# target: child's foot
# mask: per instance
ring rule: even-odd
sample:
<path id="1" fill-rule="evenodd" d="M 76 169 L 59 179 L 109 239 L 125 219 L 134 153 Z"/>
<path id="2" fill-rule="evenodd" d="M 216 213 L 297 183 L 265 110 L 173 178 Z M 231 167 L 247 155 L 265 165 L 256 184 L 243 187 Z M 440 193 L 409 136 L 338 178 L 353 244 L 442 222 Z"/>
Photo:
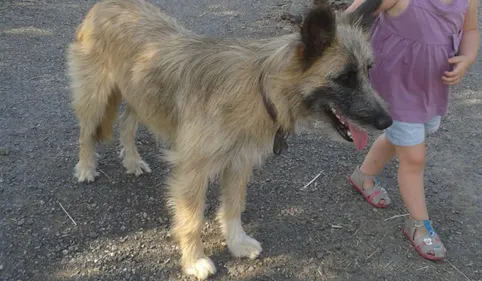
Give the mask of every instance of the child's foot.
<path id="1" fill-rule="evenodd" d="M 431 220 L 427 220 L 421 221 L 419 220 L 407 219 L 404 226 L 403 231 L 415 249 L 420 255 L 426 259 L 431 260 L 441 260 L 445 258 L 446 250 L 438 235 L 434 230 L 431 224 Z"/>
<path id="2" fill-rule="evenodd" d="M 380 186 L 375 177 L 366 175 L 360 170 L 360 166 L 357 166 L 355 170 L 352 174 L 349 180 L 356 190 L 361 193 L 364 199 L 370 204 L 375 207 L 380 208 L 384 208 L 390 205 L 391 201 L 385 189 Z"/>

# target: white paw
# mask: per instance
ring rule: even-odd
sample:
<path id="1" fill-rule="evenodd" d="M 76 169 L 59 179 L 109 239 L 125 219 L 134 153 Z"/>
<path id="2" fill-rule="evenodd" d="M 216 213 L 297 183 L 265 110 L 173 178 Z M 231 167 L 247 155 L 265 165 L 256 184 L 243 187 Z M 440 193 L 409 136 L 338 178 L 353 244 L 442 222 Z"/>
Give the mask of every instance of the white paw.
<path id="1" fill-rule="evenodd" d="M 185 269 L 185 273 L 188 275 L 194 276 L 200 280 L 205 280 L 210 274 L 214 274 L 216 273 L 216 269 L 212 261 L 207 257 L 203 258 L 201 258 L 197 260 L 192 264 L 186 266 Z"/>
<path id="2" fill-rule="evenodd" d="M 100 175 L 99 174 L 95 169 L 95 167 L 86 167 L 79 164 L 81 163 L 78 163 L 75 168 L 75 171 L 74 175 L 78 180 L 79 183 L 84 182 L 92 182 L 96 179 L 94 178 Z"/>
<path id="3" fill-rule="evenodd" d="M 259 242 L 253 238 L 245 234 L 235 238 L 237 239 L 228 240 L 227 243 L 229 249 L 234 256 L 239 258 L 243 257 L 247 257 L 251 259 L 254 259 L 258 257 L 262 251 L 262 248 Z"/>
<path id="4" fill-rule="evenodd" d="M 127 171 L 125 172 L 128 174 L 134 174 L 136 177 L 141 175 L 145 172 L 147 173 L 151 173 L 151 170 L 148 164 L 141 159 L 129 161 L 123 160 L 123 164 Z"/>
<path id="5" fill-rule="evenodd" d="M 141 175 L 145 172 L 147 173 L 151 173 L 151 170 L 148 164 L 142 160 L 137 152 L 133 154 L 134 153 L 126 153 L 126 150 L 123 148 L 120 153 L 119 157 L 123 158 L 123 166 L 127 169 L 126 173 L 129 174 L 134 174 L 136 177 Z"/>

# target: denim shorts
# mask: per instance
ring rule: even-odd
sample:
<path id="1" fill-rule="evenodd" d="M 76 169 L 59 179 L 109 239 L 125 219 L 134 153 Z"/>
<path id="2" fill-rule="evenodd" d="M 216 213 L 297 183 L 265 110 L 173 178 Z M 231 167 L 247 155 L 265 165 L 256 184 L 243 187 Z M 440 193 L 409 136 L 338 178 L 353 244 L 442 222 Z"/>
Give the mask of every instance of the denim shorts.
<path id="1" fill-rule="evenodd" d="M 441 121 L 441 116 L 437 116 L 425 123 L 409 123 L 397 121 L 393 120 L 393 124 L 385 130 L 385 134 L 387 138 L 393 145 L 400 146 L 413 146 L 421 143 L 425 141 L 425 136 L 434 133 L 439 129 Z"/>

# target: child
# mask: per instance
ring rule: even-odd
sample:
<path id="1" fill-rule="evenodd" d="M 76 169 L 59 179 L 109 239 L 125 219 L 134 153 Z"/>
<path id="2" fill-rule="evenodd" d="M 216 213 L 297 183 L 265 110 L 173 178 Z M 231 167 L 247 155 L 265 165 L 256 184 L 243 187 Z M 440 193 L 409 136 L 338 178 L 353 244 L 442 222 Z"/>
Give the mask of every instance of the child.
<path id="1" fill-rule="evenodd" d="M 426 207 L 423 180 L 425 157 L 425 136 L 438 130 L 441 118 L 447 112 L 448 86 L 458 84 L 468 69 L 476 59 L 480 40 L 477 15 L 479 0 L 383 0 L 379 10 L 380 14 L 373 25 L 371 41 L 376 62 L 370 72 L 370 77 L 373 87 L 390 105 L 394 123 L 374 143 L 361 165 L 356 168 L 350 178 L 352 184 L 372 206 L 383 208 L 390 204 L 390 197 L 374 177 L 395 154 L 399 158 L 398 182 L 402 198 L 410 214 L 403 228 L 405 234 L 420 255 L 429 260 L 442 260 L 445 256 L 446 250 L 439 237 L 433 228 Z M 355 0 L 345 11 L 350 12 L 360 5 L 364 0 Z"/>

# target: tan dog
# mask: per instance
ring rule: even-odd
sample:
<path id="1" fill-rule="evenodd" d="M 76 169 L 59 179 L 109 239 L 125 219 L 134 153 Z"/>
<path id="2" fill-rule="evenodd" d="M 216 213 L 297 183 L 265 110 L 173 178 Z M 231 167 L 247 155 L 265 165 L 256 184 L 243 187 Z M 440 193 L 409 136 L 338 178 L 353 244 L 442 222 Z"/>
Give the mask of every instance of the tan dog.
<path id="1" fill-rule="evenodd" d="M 361 127 L 383 129 L 391 124 L 391 118 L 368 83 L 368 69 L 372 61 L 372 54 L 361 19 L 375 11 L 380 1 L 368 1 L 351 15 L 336 15 L 327 7 L 322 6 L 312 9 L 306 18 L 300 33 L 262 40 L 215 39 L 198 35 L 181 27 L 175 20 L 143 0 L 107 0 L 94 5 L 76 31 L 75 39 L 68 49 L 68 72 L 71 80 L 72 104 L 80 125 L 80 152 L 75 174 L 79 182 L 92 182 L 96 175 L 95 142 L 110 139 L 119 104 L 123 99 L 128 106 L 120 119 L 120 137 L 124 167 L 136 176 L 151 170 L 139 155 L 134 141 L 138 121 L 144 124 L 167 143 L 169 149 L 165 151 L 165 158 L 173 167 L 168 183 L 170 204 L 174 216 L 172 232 L 180 243 L 184 273 L 203 279 L 216 271 L 214 264 L 204 253 L 200 235 L 202 226 L 206 191 L 209 181 L 219 176 L 221 180 L 221 203 L 219 218 L 228 247 L 234 256 L 256 258 L 262 250 L 260 243 L 244 233 L 240 218 L 245 206 L 246 186 L 254 165 L 260 164 L 272 151 L 275 137 L 294 130 L 297 123 L 312 118 L 329 120 L 329 107 L 333 107 L 347 119 Z"/>

